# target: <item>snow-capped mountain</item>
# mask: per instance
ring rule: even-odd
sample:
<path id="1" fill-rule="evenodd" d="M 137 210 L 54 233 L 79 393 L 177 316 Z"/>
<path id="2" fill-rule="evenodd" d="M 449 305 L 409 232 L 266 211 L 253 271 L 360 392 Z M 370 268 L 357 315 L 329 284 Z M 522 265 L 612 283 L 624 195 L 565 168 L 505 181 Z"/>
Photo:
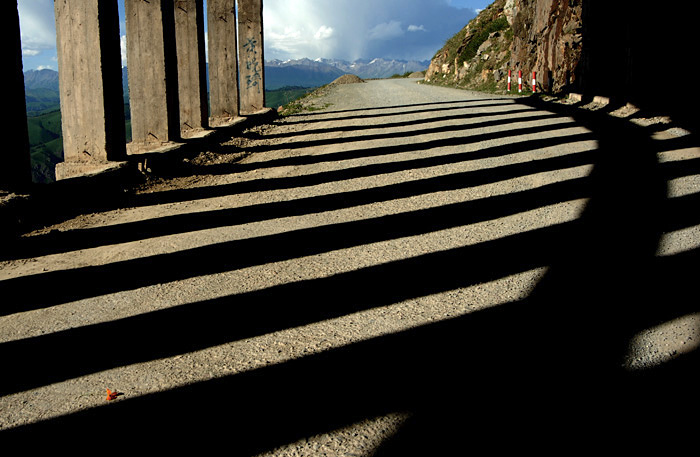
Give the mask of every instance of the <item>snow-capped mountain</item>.
<path id="1" fill-rule="evenodd" d="M 407 72 L 423 71 L 427 69 L 430 63 L 429 61 L 420 62 L 418 61 L 407 61 L 391 59 L 376 58 L 371 60 L 358 60 L 353 62 L 349 62 L 340 60 L 329 60 L 325 62 L 330 65 L 334 66 L 346 73 L 351 73 L 363 78 L 385 78 L 397 74 L 401 75 Z"/>
<path id="2" fill-rule="evenodd" d="M 384 78 L 408 72 L 421 71 L 426 70 L 430 62 L 392 60 L 377 58 L 371 60 L 363 59 L 352 62 L 336 59 L 313 59 L 304 58 L 284 61 L 278 60 L 267 61 L 265 65 L 266 89 L 271 90 L 285 86 L 292 86 L 313 87 L 329 83 L 344 74 L 353 74 L 362 78 Z"/>

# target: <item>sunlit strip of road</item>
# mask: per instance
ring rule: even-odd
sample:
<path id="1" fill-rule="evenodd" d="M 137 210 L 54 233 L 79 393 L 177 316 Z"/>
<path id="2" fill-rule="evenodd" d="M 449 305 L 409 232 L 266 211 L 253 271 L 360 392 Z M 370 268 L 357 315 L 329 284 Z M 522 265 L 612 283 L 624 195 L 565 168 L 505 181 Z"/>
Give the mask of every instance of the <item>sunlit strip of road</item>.
<path id="1" fill-rule="evenodd" d="M 31 262 L 21 264 L 0 262 L 0 280 L 26 275 L 65 269 L 63 265 L 91 266 L 188 250 L 209 244 L 248 239 L 251 235 L 264 236 L 351 220 L 359 220 L 402 212 L 414 211 L 451 203 L 471 201 L 488 196 L 504 195 L 514 191 L 588 175 L 593 165 L 584 165 L 565 170 L 556 170 L 486 183 L 471 187 L 467 185 L 460 189 L 430 190 L 411 196 L 380 201 L 357 206 L 353 204 L 334 210 L 259 221 L 239 223 L 229 217 L 227 223 L 219 227 L 136 240 L 122 244 L 120 249 L 116 250 L 114 245 L 103 246 L 76 251 L 35 257 Z M 431 180 L 440 188 L 440 181 L 458 177 L 463 173 L 480 170 L 496 172 L 504 167 L 520 164 L 533 165 L 557 157 L 574 156 L 591 149 L 591 142 L 582 142 L 568 146 L 569 154 L 562 154 L 553 147 L 551 153 L 545 149 L 539 152 L 540 159 L 532 161 L 531 151 L 515 153 L 499 159 L 501 163 L 485 158 L 477 164 L 449 164 L 423 168 L 419 174 L 413 169 L 387 174 L 379 184 L 376 177 L 354 178 L 344 184 L 344 192 L 337 194 L 341 197 L 349 192 L 360 192 L 405 187 Z M 316 198 L 336 195 L 338 182 L 333 182 L 294 191 L 278 202 L 300 203 L 303 198 Z M 197 214 L 212 210 L 210 205 L 203 204 L 178 214 Z M 176 221 L 171 221 L 172 227 L 179 227 Z M 269 199 L 265 198 L 261 203 L 274 199 L 271 194 Z"/>
<path id="2" fill-rule="evenodd" d="M 6 396 L 0 398 L 0 409 L 7 411 L 3 426 L 23 425 L 64 415 L 84 409 L 105 405 L 104 389 L 107 384 L 125 394 L 121 401 L 212 379 L 252 371 L 269 365 L 278 364 L 389 334 L 456 317 L 526 297 L 547 269 L 539 268 L 485 283 L 461 289 L 439 293 L 405 302 L 371 309 L 325 321 L 279 331 L 177 356 L 112 369 Z M 52 405 L 60 405 L 58 409 L 44 409 L 39 405 L 20 410 L 8 406 L 30 402 L 36 398 L 53 398 Z M 458 306 L 449 307 L 444 304 L 455 303 L 454 294 L 459 295 Z M 419 302 L 422 312 L 414 314 L 415 302 Z M 355 322 L 360 320 L 372 323 L 358 327 Z M 75 399 L 75 391 L 85 392 L 83 397 Z"/>
<path id="3" fill-rule="evenodd" d="M 580 199 L 546 206 L 500 218 L 423 234 L 360 245 L 318 254 L 195 277 L 87 298 L 46 308 L 0 317 L 3 330 L 0 341 L 12 341 L 90 324 L 109 321 L 195 302 L 255 291 L 270 287 L 352 271 L 381 263 L 405 259 L 412 256 L 469 246 L 521 233 L 524 226 L 531 230 L 577 219 L 588 200 Z M 37 322 L 46 322 L 46 327 L 38 326 Z M 136 308 L 133 303 L 144 303 Z"/>
<path id="4" fill-rule="evenodd" d="M 644 370 L 659 366 L 697 350 L 700 348 L 700 312 L 685 315 L 639 332 L 630 341 L 625 368 L 632 371 Z"/>

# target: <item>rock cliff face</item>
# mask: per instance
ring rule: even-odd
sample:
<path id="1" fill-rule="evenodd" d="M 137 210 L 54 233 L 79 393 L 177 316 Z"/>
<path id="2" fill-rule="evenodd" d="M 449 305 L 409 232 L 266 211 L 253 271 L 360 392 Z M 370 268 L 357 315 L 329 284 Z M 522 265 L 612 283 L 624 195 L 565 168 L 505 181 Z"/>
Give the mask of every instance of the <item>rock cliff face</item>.
<path id="1" fill-rule="evenodd" d="M 513 52 L 510 64 L 515 68 L 530 72 L 536 71 L 545 89 L 552 92 L 559 92 L 568 88 L 576 79 L 576 72 L 582 53 L 582 12 L 581 1 L 537 0 L 511 0 L 508 4 L 514 7 L 505 10 L 510 19 L 513 30 Z"/>
<path id="2" fill-rule="evenodd" d="M 560 92 L 567 89 L 575 81 L 582 50 L 582 0 L 496 0 L 454 37 L 435 55 L 426 74 L 426 80 L 475 89 L 506 90 L 505 79 L 509 69 L 516 73 L 521 70 L 529 78 L 533 71 L 537 73 L 538 89 L 553 92 Z"/>
<path id="3" fill-rule="evenodd" d="M 700 91 L 696 90 L 692 63 L 697 52 L 697 19 L 700 15 L 700 2 L 669 3 L 658 8 L 646 8 L 626 2 L 603 0 L 496 0 L 448 42 L 433 58 L 425 78 L 431 82 L 478 90 L 505 91 L 507 72 L 521 70 L 528 83 L 532 71 L 537 72 L 538 89 L 557 94 L 576 91 L 588 98 L 597 95 L 608 97 L 615 104 L 631 103 L 643 109 L 662 112 L 682 121 L 691 130 L 697 130 L 697 107 L 700 103 Z"/>

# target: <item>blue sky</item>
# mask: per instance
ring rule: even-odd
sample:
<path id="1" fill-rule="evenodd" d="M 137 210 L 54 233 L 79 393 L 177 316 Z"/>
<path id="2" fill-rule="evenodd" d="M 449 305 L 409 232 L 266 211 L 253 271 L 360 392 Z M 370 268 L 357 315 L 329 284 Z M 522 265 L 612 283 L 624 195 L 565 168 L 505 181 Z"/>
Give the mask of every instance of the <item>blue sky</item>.
<path id="1" fill-rule="evenodd" d="M 491 0 L 264 0 L 264 20 L 266 47 L 266 59 L 315 58 L 338 58 L 348 60 L 378 57 L 404 59 L 427 60 L 453 35 L 481 10 L 490 4 Z M 57 70 L 53 0 L 18 0 L 22 39 L 24 70 L 47 68 Z M 125 44 L 123 12 L 123 0 L 118 0 L 120 8 L 120 19 L 122 30 L 122 42 Z"/>

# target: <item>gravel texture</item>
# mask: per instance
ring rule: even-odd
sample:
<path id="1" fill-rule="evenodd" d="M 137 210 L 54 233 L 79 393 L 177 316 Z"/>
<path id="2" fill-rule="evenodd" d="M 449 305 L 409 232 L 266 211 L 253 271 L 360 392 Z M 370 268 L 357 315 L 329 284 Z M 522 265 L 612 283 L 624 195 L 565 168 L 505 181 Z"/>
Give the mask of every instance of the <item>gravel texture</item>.
<path id="1" fill-rule="evenodd" d="M 698 388 L 686 367 L 697 362 L 700 320 L 693 281 L 700 238 L 696 204 L 700 189 L 699 152 L 693 136 L 660 122 L 630 122 L 632 112 L 605 114 L 596 109 L 428 86 L 410 78 L 332 85 L 303 102 L 318 109 L 253 128 L 181 165 L 188 173 L 152 177 L 146 185 L 127 191 L 123 206 L 82 214 L 21 236 L 14 254 L 0 261 L 0 284 L 5 310 L 0 318 L 0 358 L 4 361 L 0 411 L 0 430 L 34 435 L 71 437 L 73 447 L 108 441 L 111 446 L 146 445 L 203 449 L 223 445 L 235 455 L 308 456 L 459 455 L 478 443 L 542 450 L 574 442 L 593 449 L 610 439 L 623 450 L 631 443 L 619 425 L 644 416 L 645 425 L 660 431 L 682 409 L 654 410 L 671 391 L 685 407 L 693 408 Z M 121 394 L 107 402 L 106 388 Z M 596 411 L 595 428 L 586 418 Z"/>

